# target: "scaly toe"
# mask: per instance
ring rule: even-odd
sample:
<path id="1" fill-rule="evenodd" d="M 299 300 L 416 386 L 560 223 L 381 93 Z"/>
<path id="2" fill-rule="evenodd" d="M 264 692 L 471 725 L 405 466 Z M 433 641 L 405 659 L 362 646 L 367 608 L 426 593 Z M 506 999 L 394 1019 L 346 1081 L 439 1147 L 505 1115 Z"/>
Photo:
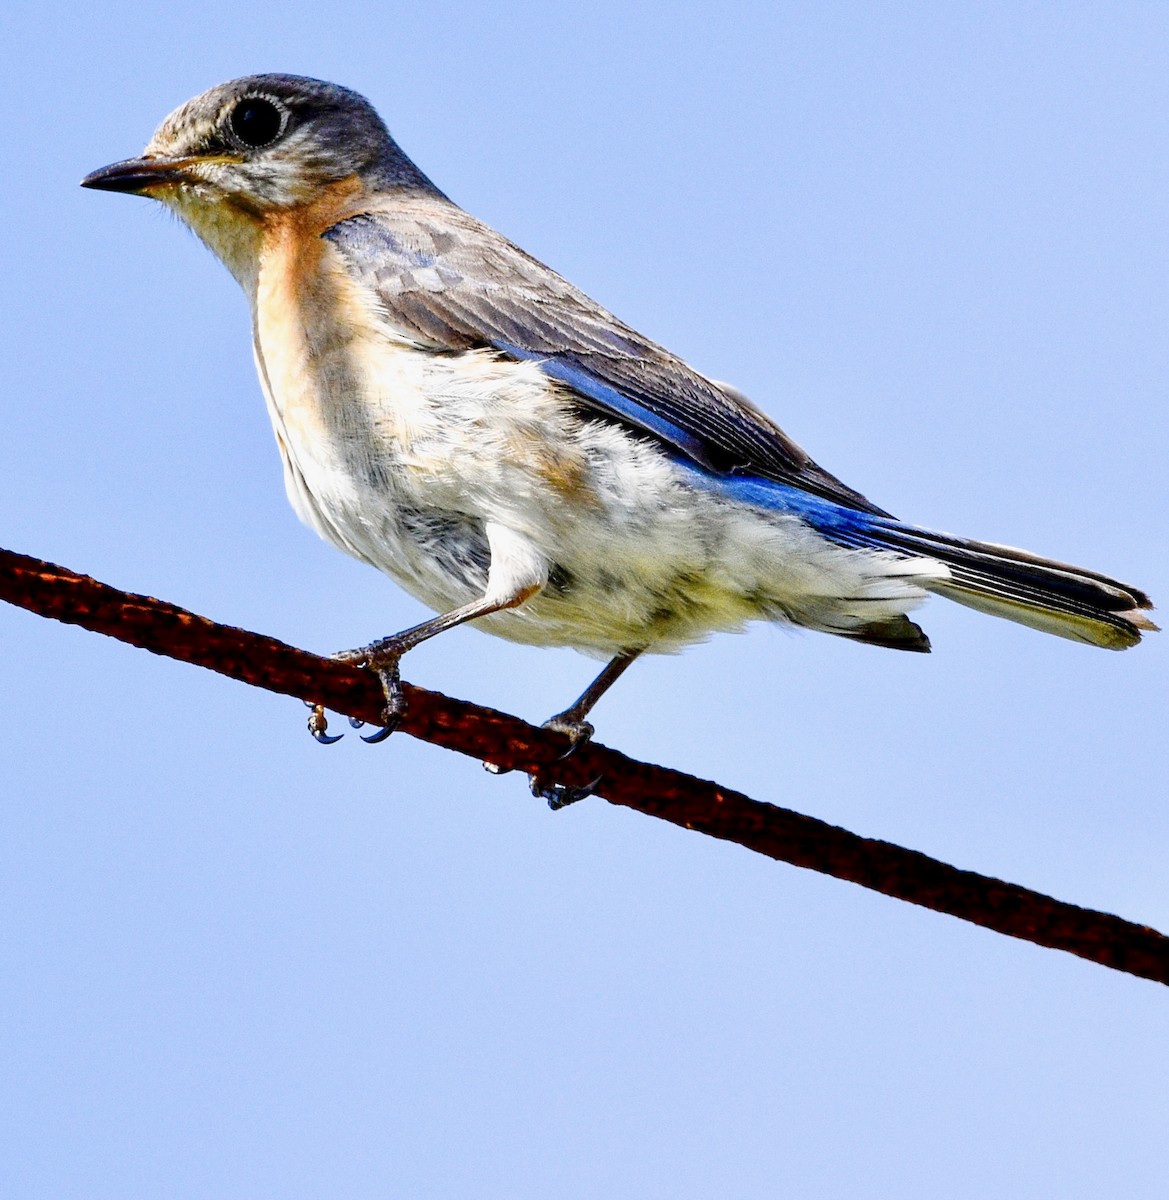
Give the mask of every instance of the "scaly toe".
<path id="1" fill-rule="evenodd" d="M 327 735 L 328 724 L 323 704 L 314 704 L 306 701 L 311 710 L 307 723 L 310 734 L 320 745 L 331 745 L 342 739 L 343 734 Z"/>
<path id="2" fill-rule="evenodd" d="M 542 728 L 563 734 L 570 739 L 570 746 L 555 761 L 562 761 L 574 753 L 591 739 L 595 731 L 593 725 L 586 721 L 572 718 L 560 714 L 543 723 Z"/>
<path id="3" fill-rule="evenodd" d="M 383 709 L 381 726 L 371 735 L 361 735 L 361 741 L 371 745 L 378 744 L 385 741 L 399 728 L 406 709 L 406 702 L 397 679 L 387 682 L 383 677 L 382 681 L 387 703 Z"/>
<path id="4" fill-rule="evenodd" d="M 400 680 L 400 659 L 404 650 L 392 639 L 386 639 L 366 647 L 337 653 L 331 656 L 334 660 L 363 668 L 375 672 L 381 684 L 385 703 L 382 715 L 381 727 L 368 736 L 362 735 L 361 740 L 369 744 L 378 744 L 388 739 L 399 727 L 406 708 L 406 702 Z M 365 723 L 359 720 L 350 719 L 354 728 L 359 728 Z"/>

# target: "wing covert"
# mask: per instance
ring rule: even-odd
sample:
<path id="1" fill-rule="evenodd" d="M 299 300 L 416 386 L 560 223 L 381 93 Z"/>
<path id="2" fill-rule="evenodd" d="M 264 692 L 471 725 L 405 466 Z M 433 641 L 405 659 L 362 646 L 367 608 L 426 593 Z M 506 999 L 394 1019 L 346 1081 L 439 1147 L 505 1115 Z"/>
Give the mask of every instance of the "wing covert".
<path id="1" fill-rule="evenodd" d="M 403 335 L 436 352 L 491 348 L 516 359 L 537 362 L 548 375 L 571 389 L 585 406 L 658 439 L 710 471 L 756 475 L 794 486 L 861 512 L 883 512 L 821 468 L 769 418 L 737 392 L 704 377 L 679 358 L 627 326 L 551 270 L 451 203 L 431 197 L 406 201 L 389 211 L 368 211 L 340 221 L 322 234 L 340 251 L 350 271 L 377 295 L 388 316 Z"/>

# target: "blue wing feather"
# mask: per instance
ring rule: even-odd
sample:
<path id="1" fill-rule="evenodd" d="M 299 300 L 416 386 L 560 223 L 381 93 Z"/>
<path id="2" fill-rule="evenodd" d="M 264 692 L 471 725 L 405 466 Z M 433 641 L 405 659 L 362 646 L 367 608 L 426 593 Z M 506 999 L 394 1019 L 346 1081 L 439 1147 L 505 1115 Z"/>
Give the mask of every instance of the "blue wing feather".
<path id="1" fill-rule="evenodd" d="M 709 447 L 699 438 L 645 405 L 637 403 L 631 396 L 604 382 L 581 365 L 566 357 L 529 351 L 501 340 L 491 344 L 508 355 L 520 360 L 537 362 L 546 375 L 566 385 L 603 408 L 651 432 L 681 450 L 698 463 L 705 463 L 709 456 Z"/>
<path id="2" fill-rule="evenodd" d="M 861 512 L 879 514 L 883 511 L 820 467 L 772 421 L 732 389 L 719 385 L 620 321 L 558 275 L 442 197 L 412 195 L 388 209 L 358 214 L 331 227 L 322 235 L 340 250 L 350 271 L 375 292 L 390 321 L 422 346 L 445 352 L 488 347 L 519 360 L 536 362 L 547 375 L 570 388 L 591 411 L 647 433 L 718 476 L 745 474 L 786 484 Z"/>

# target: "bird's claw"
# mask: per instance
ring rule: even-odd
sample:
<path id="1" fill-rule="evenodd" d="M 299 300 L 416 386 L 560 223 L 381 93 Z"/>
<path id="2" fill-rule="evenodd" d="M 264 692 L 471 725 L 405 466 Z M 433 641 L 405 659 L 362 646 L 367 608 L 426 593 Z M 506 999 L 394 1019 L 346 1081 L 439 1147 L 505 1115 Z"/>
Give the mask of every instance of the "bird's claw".
<path id="1" fill-rule="evenodd" d="M 377 744 L 387 739 L 397 728 L 400 721 L 396 720 L 391 723 L 375 728 L 375 732 L 369 735 L 360 735 L 362 741 L 368 744 Z M 365 727 L 367 723 L 360 719 L 350 717 L 349 722 L 354 729 L 360 729 Z"/>
<path id="2" fill-rule="evenodd" d="M 535 774 L 528 777 L 532 795 L 546 800 L 551 811 L 557 811 L 586 798 L 594 793 L 604 777 L 600 775 L 583 788 L 560 784 L 544 785 Z"/>
<path id="3" fill-rule="evenodd" d="M 327 735 L 328 724 L 323 704 L 307 702 L 311 710 L 308 720 L 308 730 L 315 740 L 322 745 L 331 745 L 342 739 L 343 734 Z"/>

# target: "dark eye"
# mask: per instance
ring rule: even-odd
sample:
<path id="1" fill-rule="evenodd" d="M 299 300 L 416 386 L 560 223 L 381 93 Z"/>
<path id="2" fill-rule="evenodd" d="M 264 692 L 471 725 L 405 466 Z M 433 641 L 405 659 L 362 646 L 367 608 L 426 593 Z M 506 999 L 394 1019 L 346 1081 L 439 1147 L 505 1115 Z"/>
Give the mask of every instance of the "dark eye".
<path id="1" fill-rule="evenodd" d="M 283 114 L 275 103 L 260 97 L 250 97 L 240 101 L 231 112 L 229 120 L 233 134 L 244 145 L 253 148 L 259 148 L 274 142 L 282 130 Z"/>

